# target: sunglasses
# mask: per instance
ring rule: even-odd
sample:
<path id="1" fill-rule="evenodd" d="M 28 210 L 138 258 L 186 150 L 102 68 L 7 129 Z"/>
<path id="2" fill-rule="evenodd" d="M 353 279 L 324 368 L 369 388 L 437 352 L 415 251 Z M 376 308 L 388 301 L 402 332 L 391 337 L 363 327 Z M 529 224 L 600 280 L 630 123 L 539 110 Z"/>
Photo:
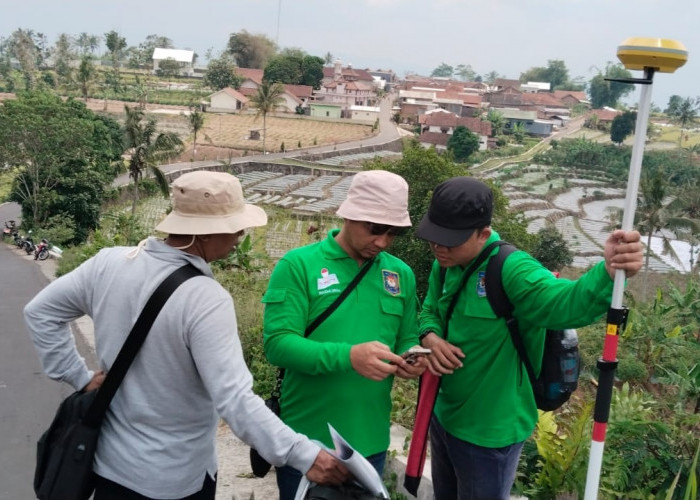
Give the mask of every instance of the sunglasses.
<path id="1" fill-rule="evenodd" d="M 381 224 L 369 222 L 364 222 L 370 234 L 374 236 L 385 235 L 385 234 L 392 237 L 399 236 L 405 234 L 408 228 L 389 225 L 385 224 Z"/>

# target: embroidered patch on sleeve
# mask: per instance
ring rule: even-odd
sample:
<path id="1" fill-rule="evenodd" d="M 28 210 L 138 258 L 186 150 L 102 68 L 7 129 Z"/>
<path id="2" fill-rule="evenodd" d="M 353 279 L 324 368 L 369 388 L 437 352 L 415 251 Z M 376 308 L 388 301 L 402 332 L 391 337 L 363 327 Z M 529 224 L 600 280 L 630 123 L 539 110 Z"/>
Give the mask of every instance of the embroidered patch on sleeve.
<path id="1" fill-rule="evenodd" d="M 386 270 L 382 270 L 383 281 L 384 289 L 392 295 L 398 295 L 400 292 L 400 282 L 398 273 L 391 271 Z"/>

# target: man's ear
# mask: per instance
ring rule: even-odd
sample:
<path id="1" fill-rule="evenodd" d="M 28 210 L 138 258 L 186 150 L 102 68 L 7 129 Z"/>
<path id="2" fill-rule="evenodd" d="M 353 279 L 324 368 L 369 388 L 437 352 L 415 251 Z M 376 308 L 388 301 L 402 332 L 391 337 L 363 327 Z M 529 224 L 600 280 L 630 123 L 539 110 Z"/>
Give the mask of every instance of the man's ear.
<path id="1" fill-rule="evenodd" d="M 479 236 L 479 240 L 483 242 L 486 242 L 490 237 L 492 233 L 491 227 L 487 226 L 480 231 Z"/>

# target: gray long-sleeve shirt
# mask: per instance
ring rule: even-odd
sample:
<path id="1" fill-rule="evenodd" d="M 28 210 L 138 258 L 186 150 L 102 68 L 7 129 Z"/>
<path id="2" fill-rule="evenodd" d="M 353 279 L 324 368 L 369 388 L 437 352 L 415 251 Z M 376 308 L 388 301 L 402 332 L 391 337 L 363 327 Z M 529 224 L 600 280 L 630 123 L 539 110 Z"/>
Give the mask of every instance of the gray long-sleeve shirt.
<path id="1" fill-rule="evenodd" d="M 149 497 L 180 498 L 200 490 L 206 473 L 212 476 L 217 471 L 215 441 L 218 412 L 240 439 L 254 447 L 274 465 L 288 464 L 304 472 L 310 468 L 319 450 L 318 446 L 285 426 L 252 391 L 252 377 L 243 359 L 233 302 L 229 294 L 214 280 L 210 269 L 203 259 L 175 249 L 152 237 L 134 259 L 126 257 L 131 248 L 120 247 L 105 249 L 72 272 L 51 283 L 25 307 L 25 318 L 46 373 L 53 379 L 67 382 L 77 389 L 84 387 L 93 375 L 77 351 L 69 327 L 69 322 L 85 314 L 92 318 L 95 326 L 95 340 L 100 369 L 109 370 L 141 310 L 157 286 L 174 270 L 189 261 L 205 274 L 191 279 L 175 291 L 163 308 L 110 405 L 99 439 L 94 468 L 97 474 Z"/>

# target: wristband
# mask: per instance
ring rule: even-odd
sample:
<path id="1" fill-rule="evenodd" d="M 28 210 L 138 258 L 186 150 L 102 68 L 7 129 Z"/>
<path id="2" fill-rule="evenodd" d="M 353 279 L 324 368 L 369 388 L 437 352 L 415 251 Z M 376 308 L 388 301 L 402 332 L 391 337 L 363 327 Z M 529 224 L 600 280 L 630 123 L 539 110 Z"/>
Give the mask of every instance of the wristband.
<path id="1" fill-rule="evenodd" d="M 419 342 L 422 342 L 425 337 L 431 333 L 434 333 L 431 331 L 424 331 L 418 336 Z"/>

